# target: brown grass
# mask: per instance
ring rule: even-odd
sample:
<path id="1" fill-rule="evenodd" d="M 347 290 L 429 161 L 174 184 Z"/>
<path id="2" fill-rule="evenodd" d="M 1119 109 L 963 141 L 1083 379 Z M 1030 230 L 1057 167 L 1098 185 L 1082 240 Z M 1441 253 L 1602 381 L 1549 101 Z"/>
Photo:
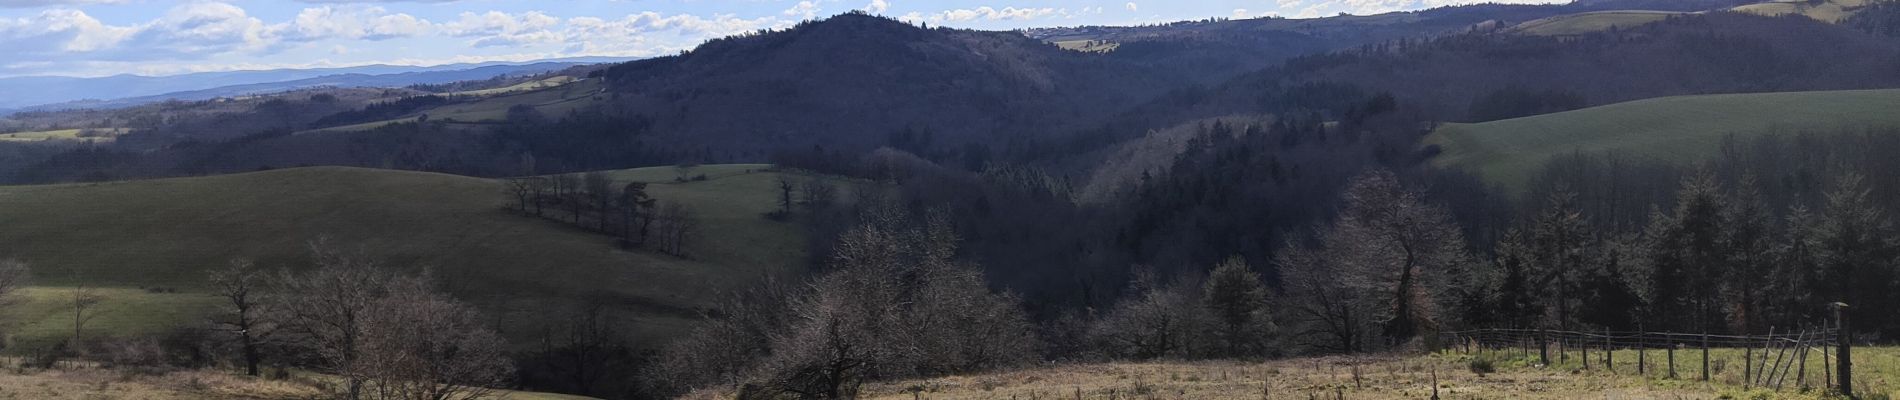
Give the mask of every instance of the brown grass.
<path id="1" fill-rule="evenodd" d="M 1498 372 L 1481 375 L 1470 371 L 1466 355 L 1430 355 L 1410 357 L 1385 356 L 1358 358 L 1336 357 L 1309 358 L 1253 363 L 1231 362 L 1167 362 L 1064 365 L 999 373 L 880 383 L 865 386 L 864 397 L 873 399 L 1170 399 L 1431 399 L 1435 374 L 1440 399 L 1566 399 L 1589 398 L 1626 399 L 1813 398 L 1819 394 L 1790 389 L 1777 393 L 1756 389 L 1752 392 L 1718 383 L 1638 377 L 1627 374 L 1525 366 L 1520 364 L 1500 365 Z"/>

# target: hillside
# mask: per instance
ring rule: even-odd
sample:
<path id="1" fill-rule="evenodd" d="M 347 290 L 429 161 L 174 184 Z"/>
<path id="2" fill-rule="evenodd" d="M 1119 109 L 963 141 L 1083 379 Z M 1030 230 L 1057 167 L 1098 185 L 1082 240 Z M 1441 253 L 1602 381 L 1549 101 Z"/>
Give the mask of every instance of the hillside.
<path id="1" fill-rule="evenodd" d="M 800 228 L 759 217 L 777 205 L 772 201 L 777 173 L 761 172 L 765 165 L 719 165 L 699 168 L 710 180 L 671 184 L 671 168 L 635 170 L 616 174 L 620 179 L 657 181 L 649 190 L 657 199 L 685 203 L 699 214 L 706 234 L 689 248 L 690 259 L 619 249 L 609 238 L 556 223 L 503 212 L 504 194 L 496 181 L 440 174 L 332 167 L 292 169 L 209 177 L 94 184 L 0 187 L 0 218 L 9 228 L 0 231 L 0 256 L 30 261 L 38 278 L 17 321 L 19 343 L 44 343 L 70 333 L 70 315 L 54 311 L 65 288 L 78 283 L 107 287 L 106 316 L 93 323 L 101 330 L 127 335 L 197 321 L 208 299 L 193 292 L 203 284 L 206 270 L 235 257 L 253 258 L 266 267 L 295 267 L 306 263 L 305 242 L 325 235 L 341 245 L 360 246 L 395 265 L 432 268 L 448 289 L 478 304 L 502 322 L 503 333 L 524 341 L 586 297 L 605 301 L 625 316 L 626 326 L 641 340 L 655 340 L 675 334 L 723 289 L 729 289 L 802 263 L 805 249 Z M 153 293 L 140 288 L 173 288 L 181 293 Z"/>
<path id="2" fill-rule="evenodd" d="M 1510 187 L 1520 187 L 1545 161 L 1568 152 L 1623 152 L 1649 158 L 1685 164 L 1708 158 L 1718 151 L 1725 136 L 1769 133 L 1820 132 L 1869 127 L 1900 127 L 1900 115 L 1890 111 L 1900 108 L 1900 90 L 1871 90 L 1682 96 L 1634 101 L 1551 114 L 1473 124 L 1445 124 L 1428 136 L 1425 142 L 1443 149 L 1433 162 L 1439 166 L 1471 169 L 1490 181 Z"/>
<path id="3" fill-rule="evenodd" d="M 1391 92 L 1404 105 L 1450 121 L 1471 122 L 1496 115 L 1521 116 L 1560 110 L 1512 110 L 1519 106 L 1550 98 L 1571 98 L 1579 107 L 1666 96 L 1727 93 L 1900 88 L 1900 74 L 1891 65 L 1900 55 L 1900 44 L 1845 27 L 1801 18 L 1773 18 L 1731 13 L 1689 14 L 1621 30 L 1560 37 L 1476 34 L 1295 59 L 1280 67 L 1222 85 L 1229 102 L 1258 101 L 1255 92 L 1280 87 L 1317 84 L 1327 89 Z"/>

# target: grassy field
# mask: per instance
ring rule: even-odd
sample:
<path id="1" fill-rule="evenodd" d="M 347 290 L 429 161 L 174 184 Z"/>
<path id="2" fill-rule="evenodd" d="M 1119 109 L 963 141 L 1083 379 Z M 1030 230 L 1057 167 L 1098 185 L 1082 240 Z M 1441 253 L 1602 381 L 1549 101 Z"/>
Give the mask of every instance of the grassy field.
<path id="1" fill-rule="evenodd" d="M 561 84 L 551 85 L 544 83 L 542 88 L 514 90 L 491 89 L 500 91 L 494 96 L 471 101 L 454 103 L 423 111 L 418 114 L 427 114 L 431 120 L 467 122 L 494 122 L 506 119 L 508 109 L 517 105 L 533 106 L 544 115 L 557 117 L 566 115 L 571 111 L 597 104 L 597 97 L 606 95 L 601 93 L 603 87 L 599 79 L 583 79 Z M 346 131 L 359 131 L 372 129 L 394 123 L 417 121 L 420 115 L 412 115 L 396 119 L 320 129 L 307 132 Z M 534 84 L 530 82 L 518 86 Z"/>
<path id="2" fill-rule="evenodd" d="M 921 399 L 1315 399 L 1426 399 L 1433 395 L 1434 380 L 1440 397 L 1446 399 L 1820 399 L 1825 397 L 1818 351 L 1810 363 L 1810 388 L 1802 390 L 1791 375 L 1779 391 L 1741 385 L 1743 350 L 1725 349 L 1711 352 L 1712 381 L 1699 381 L 1700 351 L 1677 351 L 1677 379 L 1667 378 L 1663 351 L 1650 350 L 1646 361 L 1654 368 L 1642 375 L 1636 374 L 1636 353 L 1625 351 L 1614 354 L 1615 371 L 1602 368 L 1602 353 L 1593 351 L 1594 369 L 1582 369 L 1580 353 L 1572 352 L 1568 363 L 1542 367 L 1531 357 L 1486 355 L 1497 370 L 1482 375 L 1472 370 L 1473 355 L 1446 353 L 1405 357 L 1388 356 L 1303 358 L 1255 363 L 1227 362 L 1167 362 L 1064 365 L 998 373 L 868 384 L 864 398 L 894 400 Z M 1900 396 L 1900 347 L 1856 348 L 1857 394 Z M 704 393 L 699 398 L 715 398 L 718 394 Z"/>
<path id="3" fill-rule="evenodd" d="M 1725 136 L 1801 131 L 1819 131 L 1900 126 L 1900 90 L 1837 91 L 1683 96 L 1642 100 L 1550 114 L 1473 124 L 1445 124 L 1428 136 L 1425 143 L 1440 145 L 1444 151 L 1433 162 L 1442 167 L 1467 168 L 1496 183 L 1512 188 L 1519 187 L 1550 158 L 1573 152 L 1617 151 L 1671 162 L 1690 163 L 1713 156 Z"/>
<path id="4" fill-rule="evenodd" d="M 1088 52 L 1109 52 L 1119 48 L 1119 43 L 1113 42 L 1105 42 L 1094 40 L 1066 40 L 1064 41 L 1057 41 L 1052 43 L 1063 49 L 1068 50 Z"/>
<path id="5" fill-rule="evenodd" d="M 267 268 L 305 266 L 304 243 L 320 236 L 362 248 L 401 267 L 431 267 L 449 290 L 480 305 L 500 322 L 504 334 L 521 341 L 531 340 L 582 297 L 603 298 L 617 307 L 636 339 L 649 343 L 676 335 L 724 290 L 740 286 L 804 263 L 805 240 L 797 226 L 760 217 L 775 207 L 777 173 L 764 171 L 766 165 L 723 165 L 699 167 L 709 180 L 672 184 L 672 167 L 617 171 L 619 177 L 660 182 L 649 189 L 661 201 L 682 201 L 702 218 L 702 239 L 689 245 L 690 258 L 679 258 L 648 251 L 622 249 L 609 238 L 560 223 L 507 213 L 501 183 L 492 180 L 440 174 L 336 167 L 303 168 L 210 177 L 95 184 L 0 187 L 0 255 L 32 263 L 39 287 L 26 291 L 26 304 L 3 313 L 16 343 L 48 343 L 70 336 L 71 315 L 60 311 L 64 288 L 79 282 L 108 288 L 106 312 L 89 325 L 88 332 L 133 334 L 201 320 L 211 302 L 200 290 L 207 269 L 223 265 L 232 257 L 251 257 Z M 143 287 L 167 287 L 180 293 L 148 293 Z"/>
<path id="6" fill-rule="evenodd" d="M 15 370 L 10 368 L 0 372 L 0 399 L 87 400 L 157 400 L 318 399 L 327 397 L 322 380 L 308 379 L 273 380 L 254 378 L 217 370 L 187 370 L 148 374 L 137 374 L 105 369 L 87 368 L 41 370 Z M 585 400 L 589 397 L 549 393 L 498 391 L 500 398 L 512 400 Z"/>
<path id="7" fill-rule="evenodd" d="M 1824 0 L 1820 1 L 1800 0 L 1781 0 L 1769 2 L 1745 5 L 1736 7 L 1731 10 L 1739 12 L 1770 16 L 1776 16 L 1792 14 L 1799 14 L 1825 22 L 1838 22 L 1851 15 L 1861 7 L 1868 5 L 1873 0 Z"/>
<path id="8" fill-rule="evenodd" d="M 454 92 L 443 94 L 450 97 L 461 96 L 489 96 L 538 90 L 560 86 L 577 81 L 575 77 L 563 75 L 541 80 L 530 81 L 504 87 L 476 90 Z"/>
<path id="9" fill-rule="evenodd" d="M 126 133 L 129 129 L 123 128 L 103 128 L 101 129 L 91 129 L 102 135 L 93 137 L 81 137 L 82 129 L 72 129 L 45 131 L 5 133 L 0 133 L 0 142 L 7 141 L 27 142 L 51 140 L 71 140 L 75 141 L 94 140 L 103 142 L 112 140 L 115 136 Z"/>
<path id="10" fill-rule="evenodd" d="M 1602 31 L 1613 28 L 1628 28 L 1661 21 L 1668 17 L 1680 13 L 1657 11 L 1635 11 L 1605 11 L 1563 15 L 1528 21 L 1513 27 L 1511 32 L 1533 35 L 1548 36 L 1571 35 Z"/>

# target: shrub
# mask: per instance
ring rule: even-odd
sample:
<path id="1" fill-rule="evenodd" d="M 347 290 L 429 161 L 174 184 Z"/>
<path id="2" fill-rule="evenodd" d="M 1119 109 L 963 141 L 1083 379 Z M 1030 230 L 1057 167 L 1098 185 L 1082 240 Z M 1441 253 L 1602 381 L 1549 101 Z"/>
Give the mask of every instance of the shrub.
<path id="1" fill-rule="evenodd" d="M 1493 360 L 1486 358 L 1474 358 L 1469 361 L 1468 367 L 1471 371 L 1477 374 L 1482 375 L 1496 372 L 1496 367 Z"/>

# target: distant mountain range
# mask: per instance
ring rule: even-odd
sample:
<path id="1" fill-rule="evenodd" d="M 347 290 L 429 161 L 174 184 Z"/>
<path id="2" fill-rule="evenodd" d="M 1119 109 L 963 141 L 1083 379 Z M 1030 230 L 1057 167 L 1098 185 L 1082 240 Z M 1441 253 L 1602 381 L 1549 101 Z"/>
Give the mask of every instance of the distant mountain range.
<path id="1" fill-rule="evenodd" d="M 118 107 L 165 100 L 195 100 L 323 86 L 356 87 L 402 86 L 485 79 L 501 75 L 530 74 L 554 71 L 581 65 L 629 61 L 625 58 L 593 57 L 578 57 L 520 62 L 469 63 L 426 66 L 373 65 L 335 68 L 289 69 L 210 72 L 163 76 L 120 75 L 87 78 L 83 77 L 35 76 L 0 78 L 0 92 L 9 94 L 0 98 L 0 112 L 41 109 Z"/>

